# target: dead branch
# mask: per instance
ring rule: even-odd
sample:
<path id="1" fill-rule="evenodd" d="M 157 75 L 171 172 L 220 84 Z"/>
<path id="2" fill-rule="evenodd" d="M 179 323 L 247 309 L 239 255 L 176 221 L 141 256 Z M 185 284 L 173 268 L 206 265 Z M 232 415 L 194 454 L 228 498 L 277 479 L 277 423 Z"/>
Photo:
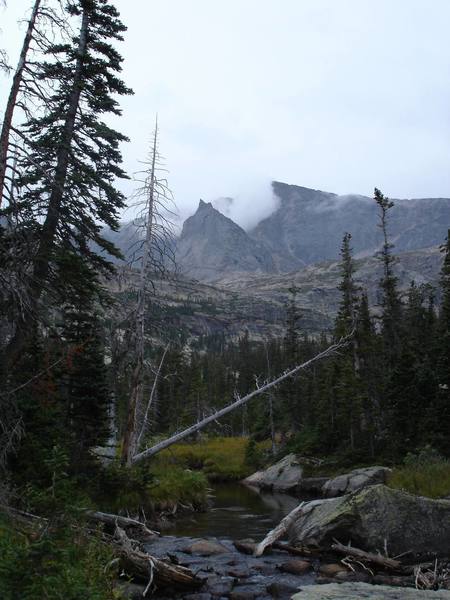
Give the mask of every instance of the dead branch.
<path id="1" fill-rule="evenodd" d="M 297 517 L 302 513 L 304 506 L 305 502 L 303 502 L 282 519 L 278 526 L 269 532 L 263 540 L 259 543 L 254 552 L 254 557 L 260 557 L 264 552 L 267 547 L 272 545 L 287 532 L 290 526 Z"/>
<path id="2" fill-rule="evenodd" d="M 116 527 L 116 538 L 118 545 L 118 552 L 120 556 L 122 564 L 126 573 L 138 579 L 143 580 L 147 583 L 147 591 L 152 583 L 157 587 L 168 587 L 187 588 L 194 589 L 199 587 L 203 584 L 203 580 L 198 577 L 190 570 L 182 566 L 169 563 L 148 554 L 135 547 L 122 528 Z"/>
<path id="3" fill-rule="evenodd" d="M 137 530 L 146 537 L 154 537 L 159 535 L 159 533 L 147 528 L 145 524 L 140 521 L 134 519 L 113 514 L 96 511 L 86 511 L 86 515 L 88 520 L 102 523 L 114 527 L 129 528 L 129 527 Z"/>
<path id="4" fill-rule="evenodd" d="M 323 351 L 311 359 L 287 371 L 280 376 L 262 386 L 255 389 L 243 398 L 239 398 L 234 402 L 188 428 L 153 446 L 135 455 L 132 460 L 132 463 L 136 463 L 146 458 L 153 456 L 168 447 L 195 433 L 201 429 L 239 407 L 244 405 L 250 400 L 258 395 L 263 394 L 299 372 L 308 368 L 313 364 L 337 353 L 341 349 L 349 344 L 353 335 L 353 331 L 350 335 L 340 339 L 337 343 L 333 344 Z"/>
<path id="5" fill-rule="evenodd" d="M 354 547 L 344 545 L 336 541 L 337 542 L 331 545 L 331 549 L 346 556 L 350 556 L 364 562 L 370 563 L 391 571 L 402 571 L 402 564 L 398 561 L 394 559 L 385 557 L 378 554 L 369 553 Z"/>

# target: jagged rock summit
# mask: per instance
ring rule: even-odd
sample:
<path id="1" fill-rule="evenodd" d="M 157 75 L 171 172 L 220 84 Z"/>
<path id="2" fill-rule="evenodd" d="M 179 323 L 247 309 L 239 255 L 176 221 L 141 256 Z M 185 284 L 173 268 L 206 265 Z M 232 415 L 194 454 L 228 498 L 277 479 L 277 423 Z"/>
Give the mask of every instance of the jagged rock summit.
<path id="1" fill-rule="evenodd" d="M 204 280 L 216 280 L 228 272 L 239 273 L 267 273 L 274 272 L 275 268 L 270 252 L 259 242 L 253 239 L 238 225 L 214 208 L 212 204 L 200 200 L 197 212 L 186 220 L 177 243 L 177 262 L 183 273 L 191 277 Z"/>
<path id="2" fill-rule="evenodd" d="M 230 219 L 215 209 L 211 203 L 200 202 L 197 212 L 186 220 L 178 242 L 177 261 L 183 272 L 189 276 L 208 281 L 219 281 L 233 274 L 268 274 L 292 272 L 322 261 L 337 260 L 344 233 L 351 232 L 355 258 L 372 256 L 380 249 L 382 242 L 377 205 L 372 198 L 355 194 L 341 195 L 273 181 L 272 188 L 279 201 L 278 208 L 248 233 Z M 450 198 L 426 198 L 409 200 L 394 200 L 394 207 L 389 215 L 389 232 L 397 253 L 432 247 L 443 243 L 450 220 Z"/>

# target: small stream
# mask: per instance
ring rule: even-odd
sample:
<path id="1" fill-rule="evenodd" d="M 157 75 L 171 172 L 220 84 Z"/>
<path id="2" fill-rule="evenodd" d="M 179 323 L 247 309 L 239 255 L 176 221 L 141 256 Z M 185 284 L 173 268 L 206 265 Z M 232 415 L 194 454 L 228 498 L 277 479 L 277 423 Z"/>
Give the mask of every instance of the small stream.
<path id="1" fill-rule="evenodd" d="M 301 557 L 293 556 L 279 550 L 273 550 L 259 558 L 239 552 L 232 541 L 253 538 L 256 542 L 263 539 L 270 529 L 276 526 L 285 515 L 298 505 L 300 499 L 286 494 L 268 493 L 233 483 L 214 486 L 211 492 L 211 508 L 203 513 L 180 515 L 161 537 L 146 544 L 148 552 L 160 558 L 169 558 L 189 568 L 205 581 L 203 587 L 196 592 L 183 592 L 168 589 L 159 596 L 159 600 L 271 600 L 275 598 L 287 600 L 302 587 L 315 582 L 314 561 L 302 571 L 292 570 L 292 562 L 301 562 Z M 220 546 L 219 552 L 210 553 L 191 549 L 200 541 Z"/>
<path id="2" fill-rule="evenodd" d="M 212 506 L 208 511 L 201 513 L 192 513 L 178 517 L 168 533 L 178 536 L 201 537 L 216 537 L 232 539 L 253 538 L 257 540 L 264 537 L 268 531 L 278 524 L 282 518 L 298 505 L 299 499 L 286 494 L 261 492 L 238 483 L 228 483 L 215 485 L 211 491 L 211 498 Z"/>

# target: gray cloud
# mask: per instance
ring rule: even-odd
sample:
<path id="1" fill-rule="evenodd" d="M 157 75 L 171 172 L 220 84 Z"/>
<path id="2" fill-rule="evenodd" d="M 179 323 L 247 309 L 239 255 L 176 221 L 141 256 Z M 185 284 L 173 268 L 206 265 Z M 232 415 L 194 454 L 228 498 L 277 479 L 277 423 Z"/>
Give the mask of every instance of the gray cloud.
<path id="1" fill-rule="evenodd" d="M 341 0 L 225 0 L 119 0 L 115 1 L 129 29 L 121 51 L 125 58 L 124 77 L 137 93 L 123 102 L 124 116 L 116 125 L 131 137 L 132 143 L 123 147 L 126 166 L 130 172 L 138 170 L 138 160 L 145 156 L 156 112 L 161 124 L 161 151 L 166 157 L 170 183 L 183 218 L 194 211 L 200 197 L 208 201 L 227 196 L 236 198 L 230 213 L 242 225 L 248 228 L 273 205 L 269 181 L 275 179 L 327 191 L 371 195 L 375 185 L 392 197 L 450 196 L 450 47 L 447 30 L 450 19 L 450 3 L 446 0 Z M 4 44 L 15 58 L 21 38 L 14 23 L 28 6 L 29 0 L 14 0 L 1 15 Z M 0 100 L 4 100 L 6 85 L 1 80 Z"/>

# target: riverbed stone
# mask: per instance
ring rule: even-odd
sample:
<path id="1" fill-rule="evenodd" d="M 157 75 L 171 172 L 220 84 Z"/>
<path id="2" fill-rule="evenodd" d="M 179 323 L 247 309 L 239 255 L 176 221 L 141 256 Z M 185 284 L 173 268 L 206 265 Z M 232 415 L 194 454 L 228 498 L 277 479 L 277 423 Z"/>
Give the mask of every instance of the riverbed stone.
<path id="1" fill-rule="evenodd" d="M 248 538 L 248 539 L 239 540 L 235 540 L 233 543 L 235 547 L 239 552 L 250 555 L 254 555 L 253 554 L 257 546 L 256 542 L 252 539 Z"/>
<path id="2" fill-rule="evenodd" d="M 351 542 L 354 546 L 370 552 L 377 552 L 386 546 L 391 556 L 399 555 L 408 552 L 418 556 L 430 553 L 445 556 L 450 553 L 450 500 L 434 500 L 414 495 L 379 484 L 338 498 L 317 500 L 306 504 L 303 511 L 294 521 L 289 529 L 290 541 L 293 545 L 327 548 L 337 539 L 343 543 Z"/>
<path id="3" fill-rule="evenodd" d="M 424 591 L 411 588 L 401 588 L 399 589 L 386 586 L 376 586 L 365 583 L 331 583 L 333 584 L 303 586 L 301 590 L 296 594 L 292 596 L 292 600 L 363 600 L 367 599 L 374 600 L 450 600 L 450 592 L 442 590 L 440 591 Z"/>
<path id="4" fill-rule="evenodd" d="M 293 559 L 285 562 L 280 565 L 279 569 L 284 572 L 296 575 L 300 575 L 305 573 L 312 569 L 312 565 L 309 561 L 297 559 Z"/>
<path id="5" fill-rule="evenodd" d="M 299 587 L 300 586 L 296 586 L 282 582 L 276 581 L 270 583 L 266 588 L 267 592 L 274 598 L 280 599 L 289 598 L 298 591 Z"/>
<path id="6" fill-rule="evenodd" d="M 346 572 L 347 570 L 342 564 L 338 563 L 327 563 L 329 564 L 324 564 L 320 565 L 319 569 L 319 573 L 324 576 L 329 577 L 333 577 L 338 573 L 342 572 Z"/>
<path id="7" fill-rule="evenodd" d="M 190 594 L 183 596 L 183 600 L 212 600 L 212 595 L 209 593 L 192 593 L 194 594 Z"/>
<path id="8" fill-rule="evenodd" d="M 127 600 L 140 600 L 145 597 L 143 595 L 145 591 L 146 585 L 137 584 L 132 582 L 121 582 L 117 587 L 123 597 Z"/>
<path id="9" fill-rule="evenodd" d="M 340 475 L 325 482 L 322 488 L 322 495 L 325 497 L 335 497 L 356 491 L 368 486 L 378 484 L 384 484 L 391 469 L 381 466 L 372 466 L 372 467 L 356 469 L 346 474 Z"/>
<path id="10" fill-rule="evenodd" d="M 251 475 L 244 480 L 245 484 L 258 487 L 262 489 L 270 489 L 282 492 L 287 492 L 295 490 L 302 478 L 303 474 L 303 469 L 298 456 L 294 454 L 289 454 L 275 464 L 262 471 L 259 471 Z"/>
<path id="11" fill-rule="evenodd" d="M 229 596 L 230 600 L 255 600 L 261 596 L 266 596 L 266 591 L 265 586 L 249 585 L 239 585 L 234 588 L 231 592 Z"/>
<path id="12" fill-rule="evenodd" d="M 217 542 L 212 541 L 210 540 L 202 539 L 196 541 L 182 551 L 190 554 L 194 554 L 202 556 L 209 556 L 223 554 L 229 552 L 229 549 L 225 546 Z"/>

